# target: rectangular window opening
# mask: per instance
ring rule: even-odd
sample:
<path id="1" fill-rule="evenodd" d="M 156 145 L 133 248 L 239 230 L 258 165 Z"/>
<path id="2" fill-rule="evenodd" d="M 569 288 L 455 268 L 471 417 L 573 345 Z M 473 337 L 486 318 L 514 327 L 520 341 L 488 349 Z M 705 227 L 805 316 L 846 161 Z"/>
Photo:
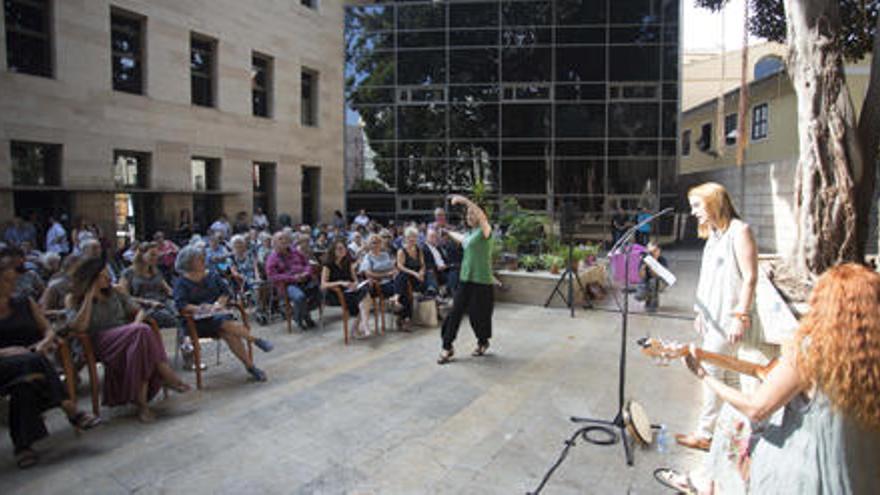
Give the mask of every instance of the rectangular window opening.
<path id="1" fill-rule="evenodd" d="M 756 106 L 753 109 L 752 122 L 752 129 L 751 136 L 753 140 L 763 139 L 768 136 L 769 126 L 769 109 L 768 104 L 764 103 Z"/>
<path id="2" fill-rule="evenodd" d="M 61 186 L 61 145 L 43 143 L 12 141 L 10 145 L 10 151 L 13 185 L 19 186 Z"/>
<path id="3" fill-rule="evenodd" d="M 114 90 L 136 94 L 144 94 L 144 77 L 145 71 L 144 64 L 145 58 L 143 53 L 145 42 L 144 32 L 145 18 L 140 16 L 113 8 L 111 12 L 112 81 Z"/>
<path id="4" fill-rule="evenodd" d="M 132 188 L 145 189 L 149 188 L 150 166 L 150 154 L 142 152 L 119 150 L 114 151 L 114 164 L 113 164 L 115 184 L 117 188 Z"/>
<path id="5" fill-rule="evenodd" d="M 317 101 L 318 87 L 318 73 L 304 68 L 301 74 L 301 122 L 303 126 L 314 127 L 318 127 L 318 105 Z"/>
<path id="6" fill-rule="evenodd" d="M 273 62 L 272 58 L 255 52 L 252 56 L 252 68 L 251 72 L 252 86 L 252 112 L 254 116 L 267 118 L 271 118 L 272 114 L 272 76 Z"/>
<path id="7" fill-rule="evenodd" d="M 52 37 L 50 25 L 51 21 L 51 15 L 50 4 L 48 0 L 3 0 L 4 7 L 6 38 L 6 50 L 7 66 L 11 72 L 26 74 L 44 77 L 53 77 Z"/>
<path id="8" fill-rule="evenodd" d="M 216 90 L 215 82 L 216 66 L 216 41 L 193 33 L 191 37 L 191 101 L 193 105 L 208 107 L 216 107 L 216 102 L 215 94 Z"/>

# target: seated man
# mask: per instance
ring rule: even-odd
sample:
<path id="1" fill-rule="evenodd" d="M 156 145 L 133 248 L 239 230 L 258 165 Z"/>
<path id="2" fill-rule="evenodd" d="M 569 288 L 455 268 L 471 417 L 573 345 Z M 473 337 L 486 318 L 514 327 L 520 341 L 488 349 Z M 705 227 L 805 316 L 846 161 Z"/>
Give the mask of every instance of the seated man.
<path id="1" fill-rule="evenodd" d="M 646 312 L 656 312 L 659 302 L 659 285 L 661 281 L 653 270 L 645 262 L 643 257 L 640 263 L 639 271 L 641 280 L 639 291 L 635 296 L 637 300 L 644 301 Z M 652 241 L 647 244 L 647 254 L 653 257 L 663 266 L 667 266 L 667 261 L 661 254 L 661 248 L 654 242 Z"/>
<path id="2" fill-rule="evenodd" d="M 300 329 L 304 330 L 316 326 L 309 313 L 309 308 L 306 293 L 302 287 L 307 287 L 312 278 L 312 270 L 308 258 L 297 249 L 291 249 L 291 238 L 283 232 L 276 232 L 273 237 L 273 251 L 267 258 L 265 270 L 269 281 L 273 283 L 277 291 L 287 294 L 293 305 L 293 317 Z"/>
<path id="3" fill-rule="evenodd" d="M 439 234 L 436 230 L 429 229 L 426 236 L 426 241 L 422 247 L 423 256 L 426 268 L 426 275 L 425 286 L 426 294 L 433 295 L 438 294 L 440 290 L 440 285 L 446 282 L 447 276 L 449 269 L 441 249 Z"/>

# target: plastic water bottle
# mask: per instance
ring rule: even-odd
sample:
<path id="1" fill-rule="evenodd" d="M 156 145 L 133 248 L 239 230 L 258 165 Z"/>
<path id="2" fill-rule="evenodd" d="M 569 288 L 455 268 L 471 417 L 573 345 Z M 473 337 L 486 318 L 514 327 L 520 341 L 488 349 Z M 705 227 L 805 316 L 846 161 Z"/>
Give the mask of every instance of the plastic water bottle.
<path id="1" fill-rule="evenodd" d="M 664 454 L 668 453 L 669 447 L 669 436 L 667 427 L 665 424 L 661 424 L 658 432 L 656 440 L 657 444 L 657 452 Z"/>

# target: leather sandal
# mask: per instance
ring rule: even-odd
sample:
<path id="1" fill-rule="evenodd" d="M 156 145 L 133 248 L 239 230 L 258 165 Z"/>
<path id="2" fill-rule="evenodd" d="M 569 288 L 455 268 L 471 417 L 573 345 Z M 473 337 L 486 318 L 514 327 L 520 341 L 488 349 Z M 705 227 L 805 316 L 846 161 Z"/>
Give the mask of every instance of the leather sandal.
<path id="1" fill-rule="evenodd" d="M 682 473 L 670 468 L 657 468 L 653 474 L 654 478 L 662 485 L 675 491 L 680 494 L 691 495 L 696 495 L 698 491 L 693 483 L 689 473 Z"/>
<path id="2" fill-rule="evenodd" d="M 15 456 L 16 464 L 19 469 L 26 469 L 30 468 L 34 466 L 39 462 L 39 458 L 35 451 L 29 448 L 24 448 L 15 452 Z"/>
<path id="3" fill-rule="evenodd" d="M 488 343 L 478 345 L 474 351 L 472 352 L 472 356 L 477 357 L 484 356 L 489 347 L 489 343 L 487 342 Z"/>
<path id="4" fill-rule="evenodd" d="M 676 434 L 675 437 L 677 443 L 681 446 L 698 450 L 702 450 L 707 452 L 710 450 L 712 441 L 711 439 L 698 437 L 693 434 Z"/>
<path id="5" fill-rule="evenodd" d="M 451 348 L 447 350 L 442 350 L 438 359 L 437 363 L 441 365 L 446 364 L 452 361 L 454 356 L 454 349 Z"/>

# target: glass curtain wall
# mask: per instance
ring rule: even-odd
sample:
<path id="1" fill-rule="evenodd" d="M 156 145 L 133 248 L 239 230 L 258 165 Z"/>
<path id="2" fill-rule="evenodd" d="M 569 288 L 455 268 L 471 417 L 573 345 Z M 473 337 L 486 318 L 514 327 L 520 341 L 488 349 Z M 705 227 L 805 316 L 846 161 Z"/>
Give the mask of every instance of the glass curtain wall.
<path id="1" fill-rule="evenodd" d="M 470 192 L 480 180 L 495 199 L 513 195 L 527 208 L 553 210 L 564 200 L 574 201 L 582 211 L 600 213 L 611 201 L 624 200 L 627 209 L 643 206 L 653 209 L 675 201 L 661 193 L 672 190 L 676 166 L 679 93 L 679 0 L 506 0 L 500 1 L 394 2 L 346 7 L 346 119 L 349 132 L 364 132 L 364 165 L 348 191 L 348 210 L 392 208 L 401 216 L 428 213 L 448 192 Z"/>

